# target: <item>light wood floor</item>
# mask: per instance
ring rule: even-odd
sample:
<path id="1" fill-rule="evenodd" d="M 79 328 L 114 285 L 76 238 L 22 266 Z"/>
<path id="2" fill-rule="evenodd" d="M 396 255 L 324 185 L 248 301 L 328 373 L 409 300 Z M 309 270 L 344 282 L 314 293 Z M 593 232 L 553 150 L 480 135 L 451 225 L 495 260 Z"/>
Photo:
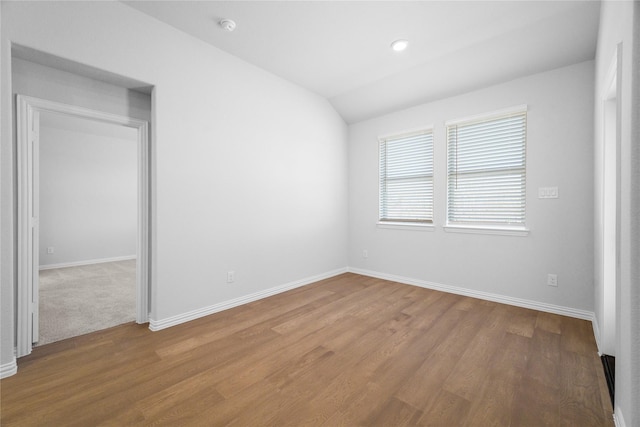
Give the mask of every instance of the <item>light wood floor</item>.
<path id="1" fill-rule="evenodd" d="M 590 322 L 350 274 L 346 274 L 158 332 L 150 332 L 146 325 L 129 324 L 36 348 L 32 355 L 19 359 L 19 374 L 1 381 L 1 425 L 6 426 L 186 425 L 283 426 L 376 426 L 430 425 L 439 426 L 612 426 L 611 408 Z"/>

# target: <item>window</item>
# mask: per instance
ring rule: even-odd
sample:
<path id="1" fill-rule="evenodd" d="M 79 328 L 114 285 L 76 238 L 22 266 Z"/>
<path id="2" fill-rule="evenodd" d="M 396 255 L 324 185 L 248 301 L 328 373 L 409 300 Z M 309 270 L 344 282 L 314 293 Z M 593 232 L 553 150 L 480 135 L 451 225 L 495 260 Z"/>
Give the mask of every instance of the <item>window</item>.
<path id="1" fill-rule="evenodd" d="M 448 180 L 447 225 L 473 226 L 491 228 L 525 228 L 526 130 L 526 107 L 519 107 L 506 113 L 495 114 L 478 118 L 454 121 L 446 123 L 447 131 Z"/>
<path id="2" fill-rule="evenodd" d="M 379 221 L 384 222 L 431 223 L 433 219 L 433 137 L 432 130 L 385 138 L 381 138 L 379 143 L 380 157 L 380 190 Z"/>

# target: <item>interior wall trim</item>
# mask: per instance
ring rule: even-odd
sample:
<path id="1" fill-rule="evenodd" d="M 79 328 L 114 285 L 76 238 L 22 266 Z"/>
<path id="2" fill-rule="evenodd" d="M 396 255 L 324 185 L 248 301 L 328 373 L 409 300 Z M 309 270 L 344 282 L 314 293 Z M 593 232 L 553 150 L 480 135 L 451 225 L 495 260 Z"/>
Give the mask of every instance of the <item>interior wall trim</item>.
<path id="1" fill-rule="evenodd" d="M 616 407 L 613 416 L 614 423 L 616 427 L 626 427 L 626 424 L 622 415 L 622 413 L 620 407 Z"/>
<path id="2" fill-rule="evenodd" d="M 16 374 L 17 372 L 17 363 L 16 358 L 17 357 L 13 356 L 12 360 L 4 364 L 0 365 L 0 379 L 6 378 Z"/>
<path id="3" fill-rule="evenodd" d="M 594 312 L 594 316 L 592 320 L 592 326 L 599 356 L 602 356 L 602 352 L 600 343 L 601 337 L 598 320 Z"/>
<path id="4" fill-rule="evenodd" d="M 420 287 L 451 293 L 486 300 L 525 308 L 592 321 L 595 317 L 594 312 L 529 300 L 474 290 L 432 282 L 368 270 L 350 267 L 348 271 L 354 273 Z"/>
<path id="5" fill-rule="evenodd" d="M 153 331 L 157 331 L 181 324 L 202 317 L 232 308 L 284 292 L 345 273 L 349 270 L 345 267 L 295 281 L 250 294 L 198 309 L 181 314 L 158 320 L 150 319 L 149 325 L 149 329 Z"/>
<path id="6" fill-rule="evenodd" d="M 39 268 L 40 271 L 45 270 L 60 268 L 72 267 L 111 262 L 123 261 L 128 260 L 132 260 L 136 259 L 135 253 L 134 255 L 106 258 L 87 260 L 62 263 L 42 265 Z"/>

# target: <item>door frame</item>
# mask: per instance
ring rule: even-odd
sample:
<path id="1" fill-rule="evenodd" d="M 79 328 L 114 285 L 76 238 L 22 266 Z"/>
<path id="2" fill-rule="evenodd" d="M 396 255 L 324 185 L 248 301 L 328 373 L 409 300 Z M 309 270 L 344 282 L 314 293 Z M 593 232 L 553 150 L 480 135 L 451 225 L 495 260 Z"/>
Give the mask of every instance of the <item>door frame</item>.
<path id="1" fill-rule="evenodd" d="M 136 322 L 140 324 L 149 322 L 149 239 L 150 221 L 149 184 L 150 180 L 149 167 L 149 125 L 146 121 L 18 94 L 16 95 L 17 159 L 18 196 L 17 241 L 17 340 L 16 357 L 31 354 L 34 335 L 38 332 L 38 325 L 34 321 L 34 312 L 38 305 L 38 284 L 39 264 L 38 260 L 39 232 L 38 182 L 39 120 L 40 113 L 45 112 L 65 115 L 133 128 L 137 130 L 137 193 L 136 286 Z"/>
<path id="2" fill-rule="evenodd" d="M 620 173 L 621 155 L 619 118 L 620 106 L 620 67 L 622 51 L 620 44 L 615 50 L 603 82 L 602 90 L 599 101 L 602 109 L 602 177 L 601 186 L 602 196 L 600 209 L 602 218 L 601 243 L 602 261 L 600 278 L 602 282 L 602 314 L 599 347 L 599 353 L 612 356 L 616 355 L 619 319 L 620 259 L 620 227 L 621 197 L 620 193 L 621 183 Z M 612 205 L 607 205 L 607 201 L 613 201 Z M 606 249 L 612 251 L 608 253 Z"/>

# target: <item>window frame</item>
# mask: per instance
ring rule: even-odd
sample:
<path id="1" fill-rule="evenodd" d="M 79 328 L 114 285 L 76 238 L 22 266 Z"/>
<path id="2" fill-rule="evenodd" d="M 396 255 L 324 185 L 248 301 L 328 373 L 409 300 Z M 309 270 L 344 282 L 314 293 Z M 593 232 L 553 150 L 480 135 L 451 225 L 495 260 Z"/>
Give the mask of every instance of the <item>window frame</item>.
<path id="1" fill-rule="evenodd" d="M 447 152 L 446 159 L 447 164 L 446 171 L 446 222 L 443 228 L 448 232 L 525 236 L 531 231 L 527 227 L 527 171 L 528 115 L 528 106 L 524 104 L 516 106 L 477 115 L 446 121 L 444 125 L 445 127 L 446 148 Z M 452 126 L 456 126 L 484 122 L 507 117 L 524 112 L 524 124 L 525 128 L 524 147 L 524 186 L 522 197 L 524 208 L 523 223 L 491 223 L 479 221 L 459 222 L 451 221 L 450 204 L 451 204 L 450 183 L 451 176 L 450 169 L 450 156 L 449 131 Z"/>
<path id="2" fill-rule="evenodd" d="M 384 229 L 397 229 L 427 231 L 434 231 L 435 203 L 434 204 L 435 180 L 435 134 L 433 125 L 429 125 L 408 130 L 382 135 L 378 137 L 378 144 L 377 148 L 378 156 L 378 202 L 377 227 Z M 382 152 L 381 145 L 389 140 L 407 138 L 408 137 L 431 134 L 431 219 L 425 220 L 419 220 L 385 219 L 381 218 L 383 199 L 382 182 Z"/>

